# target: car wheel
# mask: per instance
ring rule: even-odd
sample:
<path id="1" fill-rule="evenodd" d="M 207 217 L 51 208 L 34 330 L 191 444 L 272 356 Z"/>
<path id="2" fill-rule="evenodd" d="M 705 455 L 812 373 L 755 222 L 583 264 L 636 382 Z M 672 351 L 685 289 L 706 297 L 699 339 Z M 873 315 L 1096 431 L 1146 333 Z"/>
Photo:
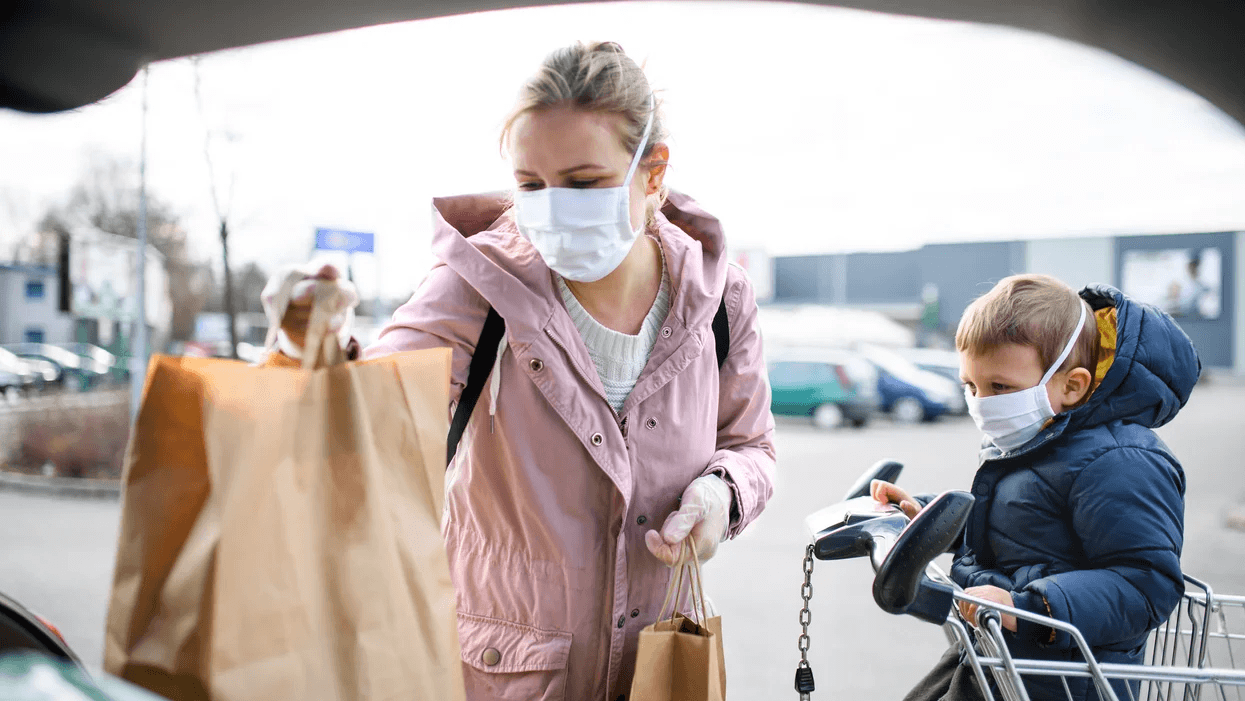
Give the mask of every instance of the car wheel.
<path id="1" fill-rule="evenodd" d="M 3 389 L 3 396 L 6 401 L 11 404 L 15 403 L 19 400 L 20 393 L 17 387 L 10 386 Z"/>
<path id="2" fill-rule="evenodd" d="M 842 425 L 844 420 L 844 415 L 842 409 L 838 406 L 831 403 L 821 405 L 816 408 L 813 414 L 813 422 L 816 427 L 823 429 L 833 429 Z"/>
<path id="3" fill-rule="evenodd" d="M 85 379 L 83 376 L 76 374 L 66 375 L 66 387 L 69 392 L 80 392 L 85 390 L 87 384 Z"/>
<path id="4" fill-rule="evenodd" d="M 912 397 L 903 397 L 896 401 L 892 408 L 892 414 L 896 421 L 906 424 L 913 424 L 918 423 L 925 418 L 925 411 L 920 401 Z"/>

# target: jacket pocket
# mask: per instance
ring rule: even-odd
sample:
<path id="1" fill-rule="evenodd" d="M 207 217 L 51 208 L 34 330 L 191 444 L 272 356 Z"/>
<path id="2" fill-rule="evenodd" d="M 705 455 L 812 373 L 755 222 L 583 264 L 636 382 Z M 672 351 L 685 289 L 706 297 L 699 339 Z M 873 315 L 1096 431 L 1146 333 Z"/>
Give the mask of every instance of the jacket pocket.
<path id="1" fill-rule="evenodd" d="M 458 617 L 466 695 L 468 701 L 563 701 L 566 697 L 567 672 L 572 636 L 569 632 L 545 630 L 503 620 L 462 613 Z"/>

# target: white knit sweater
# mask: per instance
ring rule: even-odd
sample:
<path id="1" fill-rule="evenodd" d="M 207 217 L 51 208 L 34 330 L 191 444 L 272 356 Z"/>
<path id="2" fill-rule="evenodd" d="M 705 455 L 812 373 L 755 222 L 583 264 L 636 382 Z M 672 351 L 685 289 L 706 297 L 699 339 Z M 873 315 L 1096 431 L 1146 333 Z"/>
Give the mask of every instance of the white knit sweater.
<path id="1" fill-rule="evenodd" d="M 658 294 L 637 335 L 624 334 L 605 327 L 589 314 L 560 276 L 556 276 L 558 287 L 566 307 L 585 344 L 602 380 L 608 402 L 616 411 L 620 411 L 646 364 L 670 307 L 670 280 L 663 260 L 662 278 Z"/>

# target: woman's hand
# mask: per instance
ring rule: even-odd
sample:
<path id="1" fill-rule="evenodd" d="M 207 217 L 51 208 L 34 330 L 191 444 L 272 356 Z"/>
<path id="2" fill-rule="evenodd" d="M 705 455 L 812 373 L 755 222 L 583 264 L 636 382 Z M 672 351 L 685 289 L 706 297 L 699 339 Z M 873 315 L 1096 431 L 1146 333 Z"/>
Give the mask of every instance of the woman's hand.
<path id="1" fill-rule="evenodd" d="M 875 501 L 885 504 L 897 504 L 904 513 L 910 518 L 915 518 L 921 509 L 920 505 L 903 489 L 891 483 L 880 480 L 872 480 L 871 485 L 871 495 Z"/>
<path id="2" fill-rule="evenodd" d="M 718 545 L 725 537 L 729 524 L 732 495 L 729 486 L 717 475 L 707 475 L 695 479 L 683 492 L 679 510 L 668 516 L 660 532 L 652 529 L 646 533 L 646 544 L 653 555 L 670 567 L 678 565 L 683 552 L 683 541 L 690 536 L 693 540 L 700 561 L 708 561 L 716 551 Z"/>
<path id="3" fill-rule="evenodd" d="M 964 592 L 965 594 L 1013 608 L 1014 603 L 1010 592 L 991 585 L 985 585 L 967 588 Z M 975 625 L 974 616 L 978 607 L 974 602 L 960 601 L 958 604 L 962 617 Z M 1017 632 L 1017 620 L 1015 616 L 1001 613 L 1001 623 L 1004 629 L 1013 632 Z"/>
<path id="4" fill-rule="evenodd" d="M 340 336 L 344 330 L 348 335 L 351 316 L 348 312 L 358 303 L 358 297 L 351 283 L 340 280 L 340 271 L 333 264 L 288 266 L 279 270 L 270 277 L 261 295 L 261 300 L 270 324 L 276 324 L 279 320 L 278 344 L 282 351 L 293 357 L 299 357 L 305 344 L 317 283 L 336 283 L 347 293 L 340 297 L 342 308 L 333 310 L 333 315 L 330 321 L 329 332 Z"/>

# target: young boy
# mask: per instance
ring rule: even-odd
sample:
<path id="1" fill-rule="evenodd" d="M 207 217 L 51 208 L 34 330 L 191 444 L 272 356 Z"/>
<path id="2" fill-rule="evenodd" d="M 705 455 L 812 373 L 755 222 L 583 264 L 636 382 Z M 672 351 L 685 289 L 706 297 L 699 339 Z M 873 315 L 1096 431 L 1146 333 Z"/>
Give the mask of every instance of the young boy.
<path id="1" fill-rule="evenodd" d="M 974 596 L 1071 623 L 1081 631 L 1098 662 L 1140 663 L 1147 635 L 1170 615 L 1185 590 L 1180 567 L 1185 479 L 1180 464 L 1152 429 L 1169 422 L 1184 405 L 1200 373 L 1200 362 L 1189 339 L 1165 312 L 1132 301 L 1113 287 L 1092 286 L 1078 294 L 1057 279 L 1040 275 L 1017 275 L 1003 280 L 966 309 L 955 337 L 970 413 L 985 437 L 972 487 L 976 502 L 952 567 L 952 578 Z M 1012 616 L 1002 617 L 1010 652 L 1016 657 L 1063 661 L 1082 661 L 1071 636 Z M 953 649 L 907 697 L 911 700 L 982 698 L 977 682 Z M 1032 701 L 1068 698 L 1058 677 L 1025 677 Z M 912 516 L 919 510 L 918 501 L 893 484 L 877 481 L 871 493 L 880 501 L 897 503 Z M 1068 678 L 1074 700 L 1099 698 L 1089 680 Z M 1123 683 L 1112 684 L 1121 700 L 1131 698 Z M 962 612 L 971 620 L 973 605 L 962 605 Z"/>

